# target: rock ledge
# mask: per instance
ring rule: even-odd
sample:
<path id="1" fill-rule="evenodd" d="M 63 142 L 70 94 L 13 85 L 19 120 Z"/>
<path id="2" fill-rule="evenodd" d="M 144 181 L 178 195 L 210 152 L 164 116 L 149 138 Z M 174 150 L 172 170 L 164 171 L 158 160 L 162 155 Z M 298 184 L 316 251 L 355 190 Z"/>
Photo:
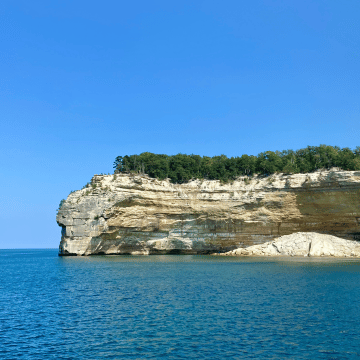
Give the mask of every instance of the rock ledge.
<path id="1" fill-rule="evenodd" d="M 360 257 L 360 243 L 356 241 L 346 240 L 335 236 L 310 232 L 299 232 L 288 235 L 282 236 L 272 241 L 258 245 L 254 245 L 246 248 L 240 248 L 218 255 L 233 256 L 307 256 L 318 257 L 322 256 L 345 257 Z"/>

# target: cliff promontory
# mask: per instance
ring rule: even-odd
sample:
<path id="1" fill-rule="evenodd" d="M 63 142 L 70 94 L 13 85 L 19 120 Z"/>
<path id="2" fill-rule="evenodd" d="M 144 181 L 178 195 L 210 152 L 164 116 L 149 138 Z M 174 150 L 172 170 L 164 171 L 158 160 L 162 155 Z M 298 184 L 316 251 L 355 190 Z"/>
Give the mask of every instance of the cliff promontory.
<path id="1" fill-rule="evenodd" d="M 63 229 L 59 249 L 59 255 L 122 254 L 204 254 L 218 252 L 225 252 L 269 242 L 281 236 L 301 232 L 313 232 L 331 235 L 354 241 L 360 240 L 360 171 L 342 171 L 334 169 L 306 174 L 276 174 L 269 176 L 240 177 L 235 181 L 223 184 L 216 180 L 196 180 L 183 184 L 174 184 L 166 180 L 160 181 L 144 175 L 123 174 L 111 175 L 95 175 L 89 185 L 78 191 L 71 193 L 58 211 L 57 222 Z"/>

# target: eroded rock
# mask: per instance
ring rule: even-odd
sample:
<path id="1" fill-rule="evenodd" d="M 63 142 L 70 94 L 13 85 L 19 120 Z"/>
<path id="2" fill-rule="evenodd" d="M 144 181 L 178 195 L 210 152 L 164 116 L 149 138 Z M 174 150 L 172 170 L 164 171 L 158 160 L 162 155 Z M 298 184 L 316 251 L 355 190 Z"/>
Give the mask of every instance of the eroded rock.
<path id="1" fill-rule="evenodd" d="M 335 236 L 310 232 L 301 232 L 279 237 L 273 241 L 258 245 L 251 246 L 246 248 L 239 248 L 219 255 L 232 256 L 306 256 L 319 257 L 323 256 L 346 257 L 360 257 L 360 242 L 343 239 Z"/>
<path id="2" fill-rule="evenodd" d="M 95 175 L 89 185 L 83 189 L 70 194 L 58 213 L 57 222 L 62 228 L 62 236 L 59 249 L 59 255 L 126 254 L 145 254 L 188 253 L 203 254 L 217 252 L 224 252 L 270 242 L 276 238 L 298 232 L 309 232 L 326 233 L 350 240 L 360 240 L 360 172 L 331 170 L 306 174 L 287 175 L 279 174 L 268 177 L 254 176 L 253 178 L 241 177 L 231 183 L 223 184 L 219 181 L 195 180 L 185 184 L 173 184 L 166 180 L 160 181 L 144 176 L 128 174 L 106 175 Z M 333 251 L 330 244 L 319 244 L 314 241 L 312 252 L 318 254 L 318 247 L 330 254 Z M 283 253 L 288 251 L 285 244 L 271 246 L 265 250 L 269 253 Z M 299 240 L 297 250 L 293 250 L 295 256 L 307 252 L 306 245 Z"/>

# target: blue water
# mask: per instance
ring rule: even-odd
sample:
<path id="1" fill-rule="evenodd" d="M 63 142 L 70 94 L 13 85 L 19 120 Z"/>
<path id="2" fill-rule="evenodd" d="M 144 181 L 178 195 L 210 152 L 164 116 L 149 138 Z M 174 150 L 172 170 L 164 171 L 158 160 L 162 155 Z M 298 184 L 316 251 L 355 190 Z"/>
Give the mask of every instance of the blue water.
<path id="1" fill-rule="evenodd" d="M 360 359 L 360 261 L 352 260 L 297 258 L 278 259 L 230 258 L 203 256 L 161 256 L 139 257 L 124 256 L 72 257 L 58 258 L 56 250 L 0 250 L 0 359 L 235 359 Z"/>

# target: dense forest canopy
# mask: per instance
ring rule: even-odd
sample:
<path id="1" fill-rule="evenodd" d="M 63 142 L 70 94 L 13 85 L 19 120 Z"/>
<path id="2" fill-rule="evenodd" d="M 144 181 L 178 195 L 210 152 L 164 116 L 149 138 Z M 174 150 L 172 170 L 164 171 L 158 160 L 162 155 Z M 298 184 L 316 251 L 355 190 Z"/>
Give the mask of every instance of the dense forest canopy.
<path id="1" fill-rule="evenodd" d="M 319 169 L 328 169 L 336 167 L 346 170 L 360 170 L 360 146 L 356 147 L 355 150 L 333 146 L 322 145 L 318 146 L 311 146 L 295 151 L 291 150 L 262 152 L 256 156 L 245 154 L 239 157 L 233 157 L 229 158 L 225 155 L 210 157 L 205 156 L 180 154 L 168 156 L 168 155 L 145 152 L 138 155 L 117 156 L 114 163 L 115 173 L 142 173 L 161 180 L 168 178 L 174 183 L 183 183 L 195 178 L 211 180 L 215 179 L 227 182 L 244 175 L 251 176 L 255 174 L 270 175 L 276 173 L 285 173 L 289 174 L 313 172 Z"/>

